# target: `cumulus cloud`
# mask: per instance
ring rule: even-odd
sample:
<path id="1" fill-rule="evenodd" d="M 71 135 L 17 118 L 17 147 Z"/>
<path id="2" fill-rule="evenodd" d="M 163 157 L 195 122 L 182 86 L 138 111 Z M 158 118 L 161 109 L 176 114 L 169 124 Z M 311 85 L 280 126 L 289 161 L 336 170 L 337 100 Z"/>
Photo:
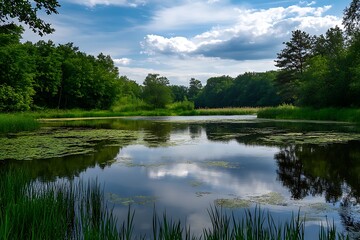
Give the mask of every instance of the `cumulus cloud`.
<path id="1" fill-rule="evenodd" d="M 189 38 L 180 36 L 168 38 L 160 35 L 151 34 L 146 36 L 141 44 L 144 53 L 151 54 L 176 55 L 180 56 L 189 55 L 200 55 L 208 57 L 216 57 L 225 59 L 244 60 L 248 60 L 272 58 L 276 57 L 276 53 L 281 47 L 282 42 L 288 39 L 292 30 L 299 29 L 309 32 L 311 34 L 317 34 L 325 32 L 329 28 L 342 23 L 340 18 L 324 14 L 332 7 L 330 6 L 316 7 L 292 5 L 286 8 L 282 7 L 263 9 L 245 9 L 239 8 L 230 10 L 235 23 L 222 26 L 217 26 L 208 31 L 202 33 Z M 235 15 L 233 11 L 237 11 Z"/>

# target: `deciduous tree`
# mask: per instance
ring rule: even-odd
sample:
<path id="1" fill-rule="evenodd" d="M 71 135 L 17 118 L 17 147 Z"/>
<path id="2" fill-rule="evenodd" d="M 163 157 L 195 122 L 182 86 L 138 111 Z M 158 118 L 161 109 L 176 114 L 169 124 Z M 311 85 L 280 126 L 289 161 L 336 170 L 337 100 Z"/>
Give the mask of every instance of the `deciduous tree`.
<path id="1" fill-rule="evenodd" d="M 13 21 L 15 19 L 28 25 L 33 31 L 38 33 L 41 37 L 42 35 L 52 33 L 54 30 L 50 24 L 39 18 L 38 13 L 42 9 L 47 15 L 54 14 L 58 13 L 57 9 L 60 5 L 57 0 L 31 0 L 0 0 L 0 23 L 4 23 L 6 24 Z"/>

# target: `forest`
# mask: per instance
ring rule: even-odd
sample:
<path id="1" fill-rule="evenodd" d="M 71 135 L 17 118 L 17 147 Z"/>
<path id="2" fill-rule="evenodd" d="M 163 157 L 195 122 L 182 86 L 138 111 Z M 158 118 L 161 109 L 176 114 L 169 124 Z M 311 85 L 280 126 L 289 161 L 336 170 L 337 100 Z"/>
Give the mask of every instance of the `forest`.
<path id="1" fill-rule="evenodd" d="M 314 36 L 300 30 L 294 30 L 288 42 L 284 42 L 284 48 L 278 53 L 275 63 L 279 70 L 259 73 L 253 72 L 244 73 L 234 78 L 229 76 L 216 76 L 209 78 L 204 87 L 199 79 L 189 78 L 189 86 L 170 85 L 171 80 L 156 73 L 149 73 L 142 85 L 121 75 L 110 56 L 100 53 L 94 56 L 82 52 L 72 43 L 56 45 L 51 41 L 21 42 L 23 28 L 13 23 L 0 24 L 0 112 L 7 112 L 49 109 L 125 109 L 129 108 L 146 109 L 165 108 L 169 103 L 180 102 L 199 108 L 246 107 L 276 106 L 282 104 L 288 104 L 318 108 L 335 107 L 360 107 L 360 18 L 359 1 L 355 0 L 344 10 L 343 25 L 330 28 L 324 35 Z M 39 24 L 35 21 L 31 27 L 41 35 L 54 31 L 47 24 Z M 1 18 L 7 12 L 2 9 Z"/>

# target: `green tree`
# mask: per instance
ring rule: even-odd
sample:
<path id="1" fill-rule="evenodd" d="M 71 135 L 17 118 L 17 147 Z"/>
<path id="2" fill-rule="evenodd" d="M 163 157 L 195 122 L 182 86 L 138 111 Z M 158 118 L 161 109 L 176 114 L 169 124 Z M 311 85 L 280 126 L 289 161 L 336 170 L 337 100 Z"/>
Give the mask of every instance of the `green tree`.
<path id="1" fill-rule="evenodd" d="M 188 90 L 189 89 L 185 86 L 179 85 L 171 85 L 170 87 L 172 94 L 173 100 L 176 102 L 181 102 L 185 100 L 187 100 Z"/>
<path id="2" fill-rule="evenodd" d="M 38 17 L 38 13 L 41 9 L 48 15 L 53 14 L 57 14 L 57 8 L 60 6 L 57 0 L 32 0 L 34 1 L 26 0 L 0 0 L 0 23 L 8 23 L 14 19 L 16 19 L 20 22 L 24 22 L 26 24 L 35 32 L 42 36 L 46 34 L 52 33 L 54 30 L 51 25 Z"/>
<path id="3" fill-rule="evenodd" d="M 228 76 L 222 76 L 218 77 L 213 77 L 208 79 L 206 85 L 196 99 L 195 103 L 196 107 L 226 107 L 230 106 L 229 100 L 227 97 L 228 91 L 233 85 L 234 80 L 232 77 Z"/>
<path id="4" fill-rule="evenodd" d="M 201 81 L 194 78 L 191 78 L 189 84 L 188 94 L 188 98 L 190 101 L 194 101 L 201 91 L 203 86 L 202 85 Z"/>
<path id="5" fill-rule="evenodd" d="M 22 28 L 12 24 L 0 26 L 0 111 L 21 111 L 30 109 L 32 102 L 32 97 L 35 93 L 33 88 L 34 68 L 34 59 L 29 54 L 28 47 L 20 43 Z"/>
<path id="6" fill-rule="evenodd" d="M 344 26 L 347 34 L 350 36 L 352 36 L 360 31 L 360 0 L 352 0 L 352 1 L 349 7 L 348 7 L 344 10 L 343 23 Z"/>
<path id="7" fill-rule="evenodd" d="M 280 104 L 280 99 L 276 92 L 276 87 L 275 89 L 274 83 L 277 73 L 274 71 L 269 71 L 271 72 L 259 73 L 250 72 L 240 75 L 235 78 L 233 86 L 229 90 L 227 97 L 230 104 L 229 106 L 236 107 L 248 107 L 271 106 L 275 106 Z"/>
<path id="8" fill-rule="evenodd" d="M 34 81 L 34 89 L 36 93 L 33 98 L 35 106 L 55 108 L 57 107 L 56 101 L 58 92 L 61 82 L 62 75 L 61 66 L 61 57 L 59 53 L 56 48 L 55 44 L 51 41 L 46 42 L 44 41 L 40 41 L 35 44 L 27 43 L 33 50 L 32 56 L 35 60 L 36 66 Z"/>
<path id="9" fill-rule="evenodd" d="M 144 85 L 143 97 L 146 102 L 156 108 L 163 108 L 169 103 L 172 101 L 171 90 L 168 85 L 169 85 L 169 80 L 165 77 L 161 76 L 158 74 L 148 74 L 143 83 Z"/>
<path id="10" fill-rule="evenodd" d="M 349 105 L 349 83 L 347 75 L 348 69 L 346 61 L 346 56 L 345 39 L 342 30 L 338 27 L 328 29 L 325 36 L 322 35 L 316 38 L 314 48 L 314 52 L 315 56 L 308 60 L 308 67 L 305 71 L 302 78 L 302 83 L 300 87 L 299 103 L 303 105 L 318 107 L 343 107 Z"/>
<path id="11" fill-rule="evenodd" d="M 308 33 L 303 31 L 297 30 L 292 32 L 292 36 L 289 42 L 284 42 L 285 47 L 277 56 L 277 60 L 275 60 L 276 66 L 280 68 L 281 72 L 280 72 L 276 81 L 280 96 L 283 96 L 283 102 L 290 103 L 294 103 L 298 96 L 297 90 L 299 87 L 299 82 L 307 66 L 307 60 L 311 57 L 313 48 L 313 40 Z"/>

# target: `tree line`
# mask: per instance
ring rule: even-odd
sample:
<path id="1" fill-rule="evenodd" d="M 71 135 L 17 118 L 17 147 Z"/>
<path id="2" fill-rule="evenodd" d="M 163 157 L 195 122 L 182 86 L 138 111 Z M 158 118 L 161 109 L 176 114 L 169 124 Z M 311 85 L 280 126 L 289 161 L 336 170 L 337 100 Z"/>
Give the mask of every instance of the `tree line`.
<path id="1" fill-rule="evenodd" d="M 141 85 L 120 74 L 111 57 L 101 53 L 97 56 L 87 55 L 71 43 L 56 45 L 51 41 L 28 42 L 20 43 L 23 28 L 13 23 L 5 22 L 10 17 L 24 22 L 41 35 L 54 31 L 49 24 L 36 17 L 37 11 L 45 8 L 47 14 L 57 13 L 56 8 L 60 6 L 56 0 L 50 1 L 36 0 L 33 9 L 30 1 L 20 1 L 18 6 L 5 4 L 0 7 L 0 38 L 0 111 L 23 111 L 31 109 L 55 108 L 62 109 L 80 108 L 85 109 L 108 109 L 117 104 L 128 104 L 141 101 L 146 108 L 163 108 L 173 102 L 193 102 L 196 107 L 210 108 L 217 107 L 246 107 L 275 106 L 283 103 L 315 107 L 360 107 L 360 0 L 355 0 L 344 10 L 343 27 L 330 28 L 324 35 L 314 36 L 300 30 L 293 31 L 290 39 L 278 55 L 275 64 L 280 70 L 260 73 L 248 72 L 235 77 L 225 76 L 212 77 L 208 79 L 205 86 L 195 78 L 189 79 L 189 86 L 171 85 L 167 78 L 150 72 Z"/>
<path id="2" fill-rule="evenodd" d="M 282 98 L 282 102 L 305 106 L 318 107 L 360 107 L 360 54 L 360 0 L 353 0 L 349 7 L 344 10 L 343 25 L 343 29 L 338 26 L 328 29 L 325 35 L 315 36 L 311 36 L 307 33 L 299 30 L 293 31 L 290 41 L 284 43 L 285 47 L 278 55 L 276 62 L 276 66 L 280 68 L 276 81 L 279 90 L 279 94 Z"/>

